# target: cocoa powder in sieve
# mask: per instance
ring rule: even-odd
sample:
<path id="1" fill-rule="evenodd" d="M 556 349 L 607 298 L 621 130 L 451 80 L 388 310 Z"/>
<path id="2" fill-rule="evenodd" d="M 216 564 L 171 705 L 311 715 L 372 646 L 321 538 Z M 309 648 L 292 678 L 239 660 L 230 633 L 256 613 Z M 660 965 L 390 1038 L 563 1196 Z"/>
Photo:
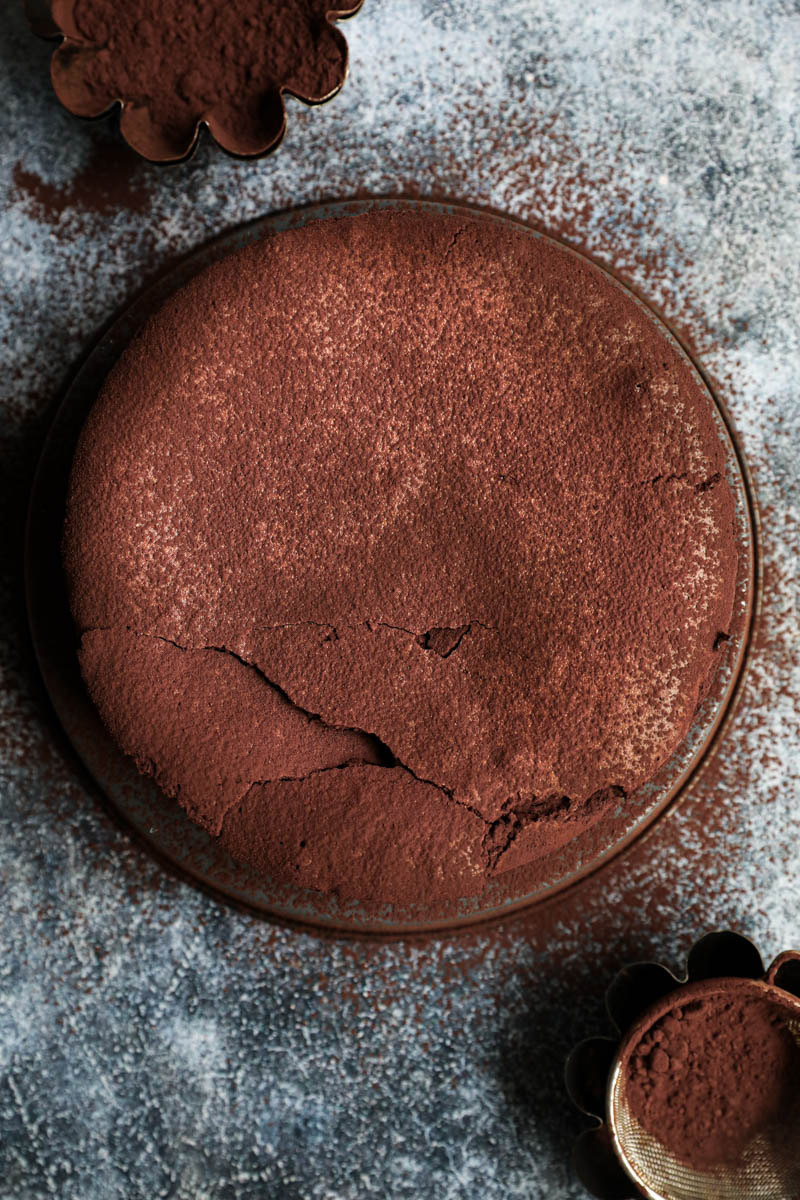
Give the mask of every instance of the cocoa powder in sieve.
<path id="1" fill-rule="evenodd" d="M 633 1117 L 677 1159 L 698 1170 L 737 1165 L 748 1142 L 759 1132 L 769 1134 L 777 1119 L 796 1103 L 800 1077 L 800 1049 L 776 1006 L 758 997 L 739 997 L 732 993 L 706 997 L 675 1008 L 653 1025 L 632 1055 L 627 1095 Z"/>
<path id="2" fill-rule="evenodd" d="M 206 118 L 227 147 L 242 153 L 254 153 L 279 136 L 284 121 L 281 90 L 317 102 L 333 94 L 345 80 L 346 42 L 328 21 L 331 15 L 351 13 L 359 5 L 345 0 L 338 5 L 322 0 L 202 0 L 190 4 L 179 0 L 141 0 L 132 6 L 112 0 L 56 0 L 53 9 L 55 22 L 70 38 L 69 47 L 57 53 L 53 63 L 53 81 L 60 99 L 73 111 L 88 115 L 105 110 L 116 100 L 125 101 L 124 132 L 140 151 L 153 157 L 186 152 L 199 120 Z"/>

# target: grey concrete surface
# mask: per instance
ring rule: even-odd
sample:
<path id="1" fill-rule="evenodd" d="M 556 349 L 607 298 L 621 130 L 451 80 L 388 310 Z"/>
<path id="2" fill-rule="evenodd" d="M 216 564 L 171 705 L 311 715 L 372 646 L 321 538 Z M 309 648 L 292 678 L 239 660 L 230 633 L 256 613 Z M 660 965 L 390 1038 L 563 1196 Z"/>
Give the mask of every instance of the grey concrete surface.
<path id="1" fill-rule="evenodd" d="M 159 171 L 112 156 L 112 126 L 79 124 L 61 110 L 48 88 L 48 46 L 29 36 L 20 4 L 5 2 L 0 36 L 0 370 L 0 505 L 0 1196 L 5 1200 L 234 1200 L 382 1198 L 578 1198 L 584 1192 L 569 1170 L 570 1142 L 583 1125 L 562 1094 L 561 1062 L 575 1040 L 604 1028 L 601 993 L 620 962 L 654 955 L 677 967 L 693 939 L 710 927 L 735 927 L 754 937 L 767 957 L 800 940 L 800 774 L 798 560 L 800 498 L 798 100 L 800 10 L 794 0 L 371 0 L 344 28 L 351 47 L 351 76 L 339 98 L 317 110 L 289 101 L 289 131 L 277 155 L 257 163 L 235 163 L 207 144 L 189 166 Z M 35 460 L 60 390 L 97 331 L 156 269 L 245 218 L 311 201 L 366 193 L 452 196 L 526 217 L 590 250 L 656 301 L 697 348 L 737 423 L 761 504 L 765 582 L 762 624 L 741 706 L 713 770 L 647 840 L 565 900 L 498 931 L 414 944 L 325 941 L 235 912 L 158 867 L 109 816 L 58 733 L 37 675 L 28 640 L 21 584 L 22 523 Z"/>

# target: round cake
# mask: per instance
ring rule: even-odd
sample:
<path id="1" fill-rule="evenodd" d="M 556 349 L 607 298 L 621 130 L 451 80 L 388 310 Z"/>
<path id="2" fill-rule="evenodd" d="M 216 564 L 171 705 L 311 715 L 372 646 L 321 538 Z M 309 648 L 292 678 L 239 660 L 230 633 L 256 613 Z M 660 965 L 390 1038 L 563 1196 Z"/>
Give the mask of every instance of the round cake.
<path id="1" fill-rule="evenodd" d="M 101 717 L 117 744 L 236 859 L 273 881 L 367 902 L 414 906 L 478 895 L 494 877 L 552 854 L 624 803 L 657 772 L 687 734 L 731 620 L 736 570 L 732 499 L 710 399 L 683 358 L 644 309 L 603 273 L 563 248 L 506 223 L 406 210 L 383 210 L 304 226 L 258 242 L 206 269 L 153 315 L 113 369 L 79 439 L 68 495 L 64 558 L 83 676 Z"/>

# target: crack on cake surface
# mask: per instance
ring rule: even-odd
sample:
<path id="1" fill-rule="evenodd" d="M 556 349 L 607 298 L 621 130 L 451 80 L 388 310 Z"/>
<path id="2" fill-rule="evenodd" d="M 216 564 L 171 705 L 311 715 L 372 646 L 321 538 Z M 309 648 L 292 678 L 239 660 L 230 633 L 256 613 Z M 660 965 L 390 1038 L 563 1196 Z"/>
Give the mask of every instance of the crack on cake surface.
<path id="1" fill-rule="evenodd" d="M 249 781 L 246 790 L 231 803 L 230 807 L 241 802 L 254 785 L 281 782 L 301 782 L 324 771 L 345 769 L 355 765 L 368 765 L 391 769 L 401 769 L 418 782 L 433 787 L 449 799 L 479 816 L 477 810 L 455 799 L 452 790 L 439 782 L 422 776 L 406 763 L 400 760 L 391 748 L 375 733 L 355 726 L 341 725 L 324 720 L 321 715 L 303 707 L 294 700 L 288 692 L 273 680 L 258 666 L 226 646 L 208 644 L 195 647 L 187 647 L 171 639 L 155 633 L 140 633 L 125 626 L 126 630 L 133 632 L 138 636 L 165 642 L 183 653 L 202 651 L 216 653 L 230 658 L 252 671 L 289 707 L 323 729 L 336 733 L 352 733 L 368 741 L 374 749 L 373 757 L 350 757 L 340 763 L 314 769 L 302 775 L 277 775 L 270 778 Z M 108 630 L 115 627 L 103 627 L 83 632 L 86 633 Z M 323 624 L 315 622 L 299 622 L 294 624 Z"/>
<path id="2" fill-rule="evenodd" d="M 323 773 L 365 766 L 401 771 L 417 782 L 434 789 L 454 805 L 471 813 L 484 827 L 481 849 L 487 872 L 491 874 L 522 832 L 533 825 L 547 821 L 562 825 L 579 821 L 579 810 L 605 807 L 614 796 L 624 799 L 626 792 L 620 787 L 603 788 L 583 802 L 557 792 L 542 797 L 532 796 L 523 799 L 519 793 L 505 802 L 503 813 L 492 820 L 448 786 L 420 774 L 397 756 L 390 746 L 371 730 L 327 721 L 321 715 L 297 703 L 285 688 L 274 681 L 257 665 L 225 645 L 211 644 L 188 646 L 155 632 L 140 632 L 127 625 L 98 627 L 84 631 L 84 637 L 90 633 L 123 631 L 145 639 L 162 642 L 184 654 L 213 653 L 232 660 L 255 674 L 286 707 L 320 728 L 333 734 L 352 734 L 363 740 L 367 752 L 362 755 L 350 754 L 340 762 L 312 768 L 300 774 L 278 773 L 263 777 L 246 779 L 240 791 L 226 803 L 220 815 L 223 822 L 231 811 L 244 802 L 254 787 L 280 783 L 302 783 Z M 444 634 L 452 644 L 442 658 L 455 650 L 473 623 L 497 633 L 492 627 L 473 622 L 461 627 L 437 627 L 420 636 L 398 626 L 386 626 L 407 633 L 418 641 L 430 634 Z M 133 757 L 140 771 L 153 777 L 168 795 L 179 799 L 180 787 L 164 787 L 158 763 L 148 754 L 134 752 Z M 321 622 L 303 621 L 268 628 L 278 628 L 293 625 L 316 625 L 334 630 L 333 626 Z M 432 646 L 424 648 L 441 653 Z"/>
<path id="3" fill-rule="evenodd" d="M 680 473 L 661 473 L 646 481 L 647 486 L 653 486 L 659 483 L 681 482 L 687 480 L 689 476 L 688 472 Z"/>
<path id="4" fill-rule="evenodd" d="M 444 258 L 445 262 L 452 252 L 461 236 L 465 231 L 466 227 L 461 225 L 453 234 L 445 250 Z"/>
<path id="5" fill-rule="evenodd" d="M 695 485 L 695 491 L 698 493 L 703 493 L 713 488 L 721 481 L 722 477 L 720 472 L 716 472 L 705 480 Z"/>
<path id="6" fill-rule="evenodd" d="M 391 624 L 387 622 L 377 622 L 378 627 L 392 629 L 406 634 L 415 640 L 416 644 L 426 651 L 433 651 L 442 658 L 447 658 L 459 648 L 464 637 L 471 632 L 472 626 L 475 625 L 495 633 L 499 631 L 478 621 L 471 621 L 458 626 L 434 626 L 427 630 L 420 633 L 407 627 Z M 371 630 L 375 626 L 370 622 L 365 622 L 366 626 Z"/>
<path id="7" fill-rule="evenodd" d="M 692 483 L 691 472 L 683 472 L 660 473 L 647 480 L 643 481 L 643 486 L 654 486 L 658 484 L 667 484 L 677 482 L 688 482 L 697 494 L 702 494 L 712 489 L 722 481 L 722 474 L 718 471 L 696 483 Z"/>
<path id="8" fill-rule="evenodd" d="M 280 783 L 301 783 L 320 775 L 330 772 L 347 770 L 357 766 L 369 765 L 374 766 L 384 766 L 366 759 L 354 757 L 341 763 L 312 769 L 301 776 L 291 775 L 282 775 L 266 778 L 254 779 L 249 782 L 245 791 L 231 804 L 232 809 L 246 800 L 252 788 Z"/>
<path id="9" fill-rule="evenodd" d="M 582 802 L 557 792 L 541 797 L 534 796 L 507 801 L 505 811 L 495 820 L 487 823 L 488 828 L 483 841 L 483 849 L 489 874 L 495 872 L 500 865 L 502 859 L 521 834 L 531 827 L 544 822 L 565 826 L 578 818 L 578 810 L 605 810 L 615 801 L 623 801 L 627 794 L 625 789 L 616 785 L 611 785 L 598 790 Z"/>
<path id="10" fill-rule="evenodd" d="M 389 747 L 375 733 L 353 726 L 341 725 L 325 721 L 319 713 L 312 712 L 299 704 L 278 684 L 267 676 L 257 665 L 225 646 L 205 645 L 201 649 L 229 656 L 261 677 L 265 684 L 280 696 L 286 704 L 296 711 L 324 729 L 339 733 L 349 732 L 370 740 L 375 750 L 375 758 L 353 759 L 337 765 L 341 767 L 351 765 L 356 761 L 384 767 L 400 766 L 409 769 L 399 762 Z M 303 779 L 309 776 L 278 777 L 260 782 L 275 782 L 284 778 Z M 420 782 L 431 782 L 426 779 Z M 312 770 L 309 775 L 317 772 Z"/>
<path id="11" fill-rule="evenodd" d="M 258 626 L 261 632 L 274 631 L 284 629 L 310 627 L 329 630 L 329 635 L 323 641 L 339 641 L 338 627 L 328 622 L 318 621 L 310 619 L 303 620 L 282 622 L 278 623 Z"/>
<path id="12" fill-rule="evenodd" d="M 447 658 L 458 649 L 463 639 L 471 631 L 471 624 L 454 627 L 433 627 L 416 638 L 417 644 L 427 651 L 431 651 L 437 654 L 442 658 Z"/>

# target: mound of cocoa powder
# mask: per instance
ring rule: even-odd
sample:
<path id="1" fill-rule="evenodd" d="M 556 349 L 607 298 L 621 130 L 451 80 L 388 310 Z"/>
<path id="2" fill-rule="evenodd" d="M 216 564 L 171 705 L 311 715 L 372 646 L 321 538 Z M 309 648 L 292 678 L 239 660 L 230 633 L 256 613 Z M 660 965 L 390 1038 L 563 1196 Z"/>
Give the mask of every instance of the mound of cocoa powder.
<path id="1" fill-rule="evenodd" d="M 729 627 L 736 570 L 732 501 L 709 400 L 685 364 L 645 313 L 596 269 L 524 231 L 468 218 L 404 212 L 376 213 L 306 226 L 251 246 L 200 274 L 151 320 L 112 372 L 81 436 L 70 483 L 64 551 L 82 670 L 100 714 L 120 746 L 234 855 L 272 878 L 346 896 L 402 904 L 477 894 L 494 875 L 558 852 L 648 780 L 684 737 L 715 668 L 719 632 Z"/>
<path id="2" fill-rule="evenodd" d="M 800 1088 L 800 1048 L 779 1009 L 762 998 L 740 998 L 734 994 L 709 996 L 674 1009 L 652 1026 L 631 1058 L 627 1095 L 633 1117 L 677 1158 L 697 1170 L 736 1166 L 749 1142 L 759 1132 L 774 1140 L 787 1136 L 775 1125 L 795 1113 L 795 1132 L 800 1131 L 798 1100 Z"/>
<path id="3" fill-rule="evenodd" d="M 225 147 L 244 153 L 258 153 L 280 135 L 284 120 L 281 90 L 317 102 L 333 94 L 344 81 L 347 59 L 346 44 L 328 18 L 353 12 L 359 3 L 330 4 L 330 0 L 221 0 L 140 0 L 135 4 L 122 4 L 114 0 L 55 0 L 52 16 L 71 41 L 53 59 L 53 81 L 61 101 L 73 111 L 87 116 L 102 112 L 117 100 L 124 100 L 123 129 L 136 148 L 153 157 L 184 153 L 192 141 L 198 120 L 207 119 Z"/>

